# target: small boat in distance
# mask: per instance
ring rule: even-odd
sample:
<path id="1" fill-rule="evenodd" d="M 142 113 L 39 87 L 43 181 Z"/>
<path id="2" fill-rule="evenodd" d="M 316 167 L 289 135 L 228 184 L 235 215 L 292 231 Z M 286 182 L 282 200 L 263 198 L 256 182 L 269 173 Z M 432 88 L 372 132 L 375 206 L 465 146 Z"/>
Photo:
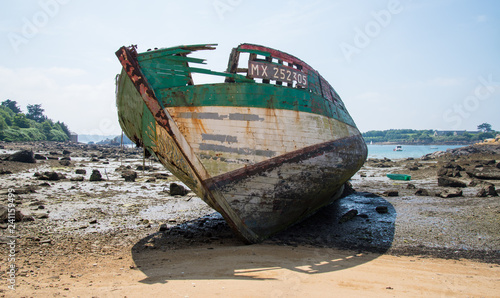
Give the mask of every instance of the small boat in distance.
<path id="1" fill-rule="evenodd" d="M 215 50 L 214 44 L 176 46 L 138 53 L 135 46 L 121 48 L 115 53 L 122 64 L 122 72 L 117 78 L 116 98 L 119 122 L 124 132 L 135 144 L 154 156 L 173 174 L 210 206 L 221 214 L 235 233 L 247 242 L 259 242 L 301 220 L 340 197 L 345 183 L 360 169 L 367 157 L 367 147 L 359 131 L 338 94 L 320 74 L 305 62 L 287 53 L 259 45 L 242 44 L 232 50 L 226 72 L 222 72 L 200 67 L 206 60 L 189 56 L 194 51 Z M 224 82 L 207 84 L 195 84 L 192 73 L 208 75 Z"/>
<path id="2" fill-rule="evenodd" d="M 392 180 L 400 180 L 409 181 L 411 180 L 411 176 L 410 175 L 402 174 L 387 174 L 386 176 Z"/>
<path id="3" fill-rule="evenodd" d="M 397 145 L 393 150 L 394 151 L 403 151 L 403 149 L 401 145 Z"/>

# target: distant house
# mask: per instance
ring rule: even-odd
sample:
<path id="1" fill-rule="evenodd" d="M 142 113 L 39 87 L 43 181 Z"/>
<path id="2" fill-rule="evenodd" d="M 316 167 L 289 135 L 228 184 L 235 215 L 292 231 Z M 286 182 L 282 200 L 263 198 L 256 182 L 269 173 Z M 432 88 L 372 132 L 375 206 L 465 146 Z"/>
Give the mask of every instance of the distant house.
<path id="1" fill-rule="evenodd" d="M 74 133 L 75 132 L 70 132 L 70 140 L 68 141 L 76 143 L 78 142 L 78 134 Z"/>
<path id="2" fill-rule="evenodd" d="M 468 131 L 464 130 L 448 131 L 440 131 L 436 130 L 433 135 L 436 136 L 447 136 L 451 135 L 456 136 L 466 134 L 464 133 L 475 134 L 480 133 L 480 131 Z"/>

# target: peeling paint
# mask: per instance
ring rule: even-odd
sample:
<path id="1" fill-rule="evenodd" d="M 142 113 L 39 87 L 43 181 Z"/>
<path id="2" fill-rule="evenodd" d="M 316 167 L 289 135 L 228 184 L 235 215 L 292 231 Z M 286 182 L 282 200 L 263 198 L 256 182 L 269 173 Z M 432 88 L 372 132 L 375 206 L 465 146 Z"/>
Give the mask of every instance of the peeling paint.
<path id="1" fill-rule="evenodd" d="M 268 157 L 272 157 L 276 156 L 276 152 L 269 150 L 257 150 L 249 148 L 236 148 L 220 145 L 202 143 L 199 147 L 201 149 L 199 150 L 211 151 L 229 153 L 234 153 L 244 155 L 254 155 Z"/>
<path id="2" fill-rule="evenodd" d="M 205 113 L 189 112 L 179 113 L 179 117 L 183 118 L 196 119 L 211 119 L 222 120 L 228 117 L 227 115 L 219 115 L 219 113 Z"/>
<path id="3" fill-rule="evenodd" d="M 224 135 L 218 135 L 206 134 L 202 134 L 202 140 L 205 141 L 218 141 L 222 143 L 237 143 L 238 141 L 236 136 Z"/>
<path id="4" fill-rule="evenodd" d="M 251 114 L 231 113 L 233 114 L 229 114 L 229 119 L 232 120 L 253 121 L 264 121 L 264 118 L 260 117 L 259 115 Z"/>

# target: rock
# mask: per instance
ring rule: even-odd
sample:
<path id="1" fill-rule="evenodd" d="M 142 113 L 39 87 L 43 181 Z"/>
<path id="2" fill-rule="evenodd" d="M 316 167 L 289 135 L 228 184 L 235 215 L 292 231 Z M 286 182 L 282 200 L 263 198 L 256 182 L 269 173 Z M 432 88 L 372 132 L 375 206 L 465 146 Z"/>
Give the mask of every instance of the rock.
<path id="1" fill-rule="evenodd" d="M 346 181 L 344 184 L 344 189 L 342 193 L 341 197 L 346 197 L 356 192 L 352 185 L 349 181 Z"/>
<path id="2" fill-rule="evenodd" d="M 496 168 L 500 169 L 500 162 L 496 164 Z"/>
<path id="3" fill-rule="evenodd" d="M 0 222 L 7 222 L 9 218 L 9 213 L 8 214 L 9 208 L 8 210 L 7 206 L 0 206 Z M 24 215 L 19 210 L 15 210 L 15 214 L 14 216 L 15 222 L 19 222 L 23 221 Z M 10 218 L 11 220 L 12 218 L 12 217 Z"/>
<path id="4" fill-rule="evenodd" d="M 14 192 L 16 194 L 23 194 L 36 193 L 35 187 L 33 186 L 28 186 L 24 188 L 15 189 Z"/>
<path id="5" fill-rule="evenodd" d="M 461 197 L 463 194 L 462 190 L 456 189 L 452 189 L 454 190 L 447 189 L 438 194 L 439 197 L 446 198 Z"/>
<path id="6" fill-rule="evenodd" d="M 358 210 L 354 209 L 351 209 L 340 218 L 339 223 L 339 224 L 344 223 L 352 219 L 358 214 Z"/>
<path id="7" fill-rule="evenodd" d="M 360 173 L 360 177 L 363 178 L 367 177 L 366 174 L 367 173 Z"/>
<path id="8" fill-rule="evenodd" d="M 421 189 L 418 189 L 415 193 L 415 195 L 420 196 L 428 196 L 430 195 L 428 191 L 425 189 L 419 188 Z"/>
<path id="9" fill-rule="evenodd" d="M 165 173 L 156 173 L 152 175 L 154 176 L 152 177 L 155 177 L 157 179 L 163 179 L 165 180 L 169 178 L 170 176 L 169 174 Z"/>
<path id="10" fill-rule="evenodd" d="M 22 211 L 16 210 L 15 213 L 15 220 L 16 222 L 20 222 L 23 221 L 23 220 L 25 216 L 20 212 Z"/>
<path id="11" fill-rule="evenodd" d="M 439 169 L 438 168 L 437 175 L 438 176 L 447 176 L 448 172 L 448 169 L 443 167 Z"/>
<path id="12" fill-rule="evenodd" d="M 72 152 L 68 150 L 63 150 L 62 153 L 64 155 L 70 155 Z"/>
<path id="13" fill-rule="evenodd" d="M 67 178 L 66 177 L 64 174 L 63 174 L 55 172 L 44 172 L 38 176 L 38 180 L 56 181 Z"/>
<path id="14" fill-rule="evenodd" d="M 34 157 L 35 159 L 40 160 L 47 160 L 47 157 L 43 155 L 39 154 L 35 154 Z"/>
<path id="15" fill-rule="evenodd" d="M 152 177 L 149 178 L 145 181 L 148 183 L 156 182 L 156 178 Z"/>
<path id="16" fill-rule="evenodd" d="M 456 179 L 445 177 L 438 177 L 438 186 L 449 187 L 466 187 L 468 186 L 464 183 Z"/>
<path id="17" fill-rule="evenodd" d="M 135 182 L 135 180 L 137 177 L 137 173 L 134 171 L 123 171 L 121 177 L 125 179 L 126 182 Z"/>
<path id="18" fill-rule="evenodd" d="M 481 188 L 476 195 L 478 197 L 487 197 L 487 191 L 483 188 Z"/>
<path id="19" fill-rule="evenodd" d="M 437 175 L 439 176 L 456 177 L 461 177 L 460 170 L 459 170 L 455 168 L 443 168 L 445 167 L 441 168 L 437 171 Z"/>
<path id="20" fill-rule="evenodd" d="M 119 172 L 121 171 L 130 170 L 131 168 L 131 166 L 127 165 L 129 166 L 120 165 L 122 166 L 120 166 L 116 168 L 115 167 L 115 171 Z"/>
<path id="21" fill-rule="evenodd" d="M 399 196 L 399 194 L 397 190 L 387 190 L 389 191 L 384 191 L 383 194 L 384 196 L 391 197 L 395 197 Z"/>
<path id="22" fill-rule="evenodd" d="M 38 213 L 40 214 L 36 214 L 35 217 L 38 219 L 45 219 L 49 218 L 49 215 L 46 213 Z"/>
<path id="23" fill-rule="evenodd" d="M 495 165 L 496 161 L 494 160 L 487 160 L 483 161 L 483 164 L 486 166 L 491 165 Z"/>
<path id="24" fill-rule="evenodd" d="M 63 166 L 70 166 L 71 164 L 72 163 L 68 160 L 64 160 L 62 159 L 58 162 Z"/>
<path id="25" fill-rule="evenodd" d="M 8 217 L 8 210 L 7 206 L 0 205 L 0 223 L 6 222 Z"/>
<path id="26" fill-rule="evenodd" d="M 467 171 L 467 174 L 471 177 L 480 179 L 491 180 L 500 180 L 500 170 L 496 168 L 490 167 L 489 167 L 481 169 L 477 168 L 471 171 Z"/>
<path id="27" fill-rule="evenodd" d="M 186 190 L 182 185 L 179 185 L 175 183 L 171 183 L 169 188 L 170 190 L 170 195 L 172 196 L 179 195 L 183 196 L 187 194 L 188 192 L 187 188 Z"/>
<path id="28" fill-rule="evenodd" d="M 165 231 L 169 230 L 168 229 L 168 225 L 166 224 L 161 224 L 159 228 L 159 230 L 160 232 Z"/>
<path id="29" fill-rule="evenodd" d="M 84 169 L 76 169 L 75 172 L 77 174 L 84 175 L 86 174 L 86 170 Z"/>
<path id="30" fill-rule="evenodd" d="M 379 212 L 377 213 L 383 214 L 388 213 L 388 207 L 386 206 L 377 206 L 376 208 L 376 212 Z"/>
<path id="31" fill-rule="evenodd" d="M 12 171 L 8 170 L 0 169 L 0 175 L 5 175 L 12 174 Z"/>
<path id="32" fill-rule="evenodd" d="M 416 186 L 414 184 L 410 183 L 408 183 L 406 188 L 409 189 L 416 189 Z"/>
<path id="33" fill-rule="evenodd" d="M 15 153 L 14 153 L 7 158 L 7 160 L 12 161 L 14 161 L 26 163 L 36 163 L 36 159 L 35 159 L 32 151 L 24 150 L 22 150 Z"/>
<path id="34" fill-rule="evenodd" d="M 82 176 L 76 176 L 78 177 L 74 177 L 70 178 L 70 181 L 79 182 L 84 181 L 84 177 Z"/>
<path id="35" fill-rule="evenodd" d="M 496 196 L 494 197 L 498 196 L 498 194 L 496 190 L 494 185 L 488 185 L 490 186 L 486 186 L 484 189 L 487 195 L 492 196 Z"/>
<path id="36" fill-rule="evenodd" d="M 158 169 L 152 166 L 146 166 L 138 165 L 136 168 L 136 170 L 143 171 L 143 170 L 148 171 L 156 170 Z"/>
<path id="37" fill-rule="evenodd" d="M 92 172 L 91 176 L 90 177 L 89 181 L 103 181 L 102 176 L 99 170 L 95 169 Z"/>

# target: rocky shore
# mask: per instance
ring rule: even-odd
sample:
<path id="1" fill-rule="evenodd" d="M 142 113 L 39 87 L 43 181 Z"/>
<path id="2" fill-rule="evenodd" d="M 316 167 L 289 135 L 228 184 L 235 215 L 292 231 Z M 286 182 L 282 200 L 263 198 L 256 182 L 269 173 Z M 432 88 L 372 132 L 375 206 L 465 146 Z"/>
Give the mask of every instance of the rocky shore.
<path id="1" fill-rule="evenodd" d="M 82 265 L 71 269 L 70 278 L 77 280 L 90 261 L 98 265 L 98 260 L 113 259 L 117 262 L 127 258 L 128 270 L 139 269 L 148 265 L 143 263 L 145 253 L 157 251 L 174 251 L 196 247 L 212 249 L 217 248 L 239 247 L 243 245 L 232 233 L 223 219 L 190 191 L 160 164 L 152 159 L 143 159 L 142 149 L 65 143 L 4 143 L 0 144 L 0 241 L 2 248 L 1 258 L 7 261 L 9 251 L 8 246 L 14 236 L 15 244 L 17 286 L 26 287 L 34 291 L 40 288 L 36 280 L 46 274 L 44 270 L 62 260 Z M 475 145 L 427 155 L 419 159 L 390 160 L 386 159 L 369 159 L 364 166 L 350 181 L 352 188 L 342 199 L 322 209 L 315 215 L 264 242 L 273 247 L 293 247 L 328 248 L 381 254 L 437 257 L 447 259 L 470 259 L 485 263 L 500 264 L 500 145 Z M 391 180 L 385 176 L 390 173 L 411 175 L 411 181 Z M 15 206 L 15 228 L 9 225 L 9 202 Z M 2 280 L 8 279 L 8 272 L 2 270 Z"/>

